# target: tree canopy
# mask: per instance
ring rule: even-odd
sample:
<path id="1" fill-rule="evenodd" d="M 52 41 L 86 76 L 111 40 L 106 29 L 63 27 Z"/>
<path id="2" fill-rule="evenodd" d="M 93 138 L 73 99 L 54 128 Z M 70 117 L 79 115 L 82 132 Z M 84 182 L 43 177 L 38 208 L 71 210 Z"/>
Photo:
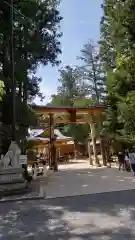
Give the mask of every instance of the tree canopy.
<path id="1" fill-rule="evenodd" d="M 77 58 L 80 59 L 82 64 L 77 68 L 80 81 L 83 83 L 81 87 L 85 88 L 85 95 L 87 90 L 87 95 L 93 99 L 96 103 L 102 103 L 105 96 L 106 88 L 106 77 L 104 71 L 102 62 L 100 56 L 99 50 L 99 46 L 97 44 L 97 47 L 91 39 L 87 44 L 84 44 L 84 45 L 80 52 L 81 53 L 80 57 Z"/>
<path id="2" fill-rule="evenodd" d="M 90 40 L 82 46 L 77 66 L 61 66 L 59 71 L 60 75 L 58 82 L 57 94 L 52 95 L 52 101 L 46 105 L 50 106 L 79 106 L 86 107 L 93 103 L 105 103 L 107 108 L 104 116 L 104 120 L 100 130 L 102 134 L 114 145 L 120 147 L 133 145 L 135 137 L 135 42 L 135 2 L 132 0 L 123 1 L 103 0 L 102 8 L 103 14 L 100 24 L 100 40 L 97 44 Z M 21 134 L 26 136 L 26 129 L 31 125 L 36 124 L 36 119 L 29 105 L 33 101 L 36 96 L 43 98 L 39 83 L 43 80 L 36 75 L 36 70 L 40 64 L 45 66 L 49 63 L 58 66 L 60 62 L 58 56 L 61 52 L 60 39 L 61 35 L 60 27 L 60 23 L 62 19 L 59 12 L 60 0 L 52 0 L 40 1 L 32 0 L 26 1 L 22 0 L 18 1 L 14 0 L 14 5 L 13 27 L 14 35 L 14 62 L 16 90 L 16 107 L 17 111 L 16 118 L 16 124 Z M 11 13 L 10 0 L 0 0 L 0 80 L 0 110 L 1 114 L 0 119 L 6 125 L 11 126 L 12 122 L 12 91 L 11 58 Z M 67 126 L 59 125 L 68 135 L 72 134 L 75 140 L 84 141 L 87 139 L 88 125 L 77 125 Z"/>
<path id="3" fill-rule="evenodd" d="M 78 107 L 87 107 L 93 103 L 92 99 L 87 97 L 87 89 L 83 88 L 82 87 L 82 83 L 76 70 L 75 67 L 73 68 L 69 66 L 65 66 L 67 67 L 61 69 L 60 72 L 60 76 L 58 89 L 56 95 L 52 95 L 52 101 L 48 104 L 46 105 L 50 106 L 57 107 L 63 106 Z M 60 124 L 57 126 L 65 135 L 73 137 L 73 139 L 77 142 L 86 142 L 87 138 L 88 138 L 88 134 L 90 130 L 88 124 L 70 124 L 66 125 L 62 124 Z M 84 117 L 82 114 L 82 118 Z"/>
<path id="4" fill-rule="evenodd" d="M 108 104 L 108 108 L 106 114 L 106 118 L 104 124 L 104 131 L 113 142 L 118 142 L 120 146 L 124 147 L 129 145 L 134 142 L 135 124 L 134 126 L 135 117 L 134 119 L 135 112 L 134 107 L 135 85 L 135 37 L 134 33 L 135 21 L 135 13 L 133 10 L 135 7 L 135 3 L 131 0 L 125 1 L 121 1 L 113 2 L 115 1 L 105 0 L 102 6 L 103 10 L 103 17 L 101 23 L 101 37 L 100 46 L 101 56 L 107 76 L 107 88 L 108 92 L 106 102 Z"/>
<path id="5" fill-rule="evenodd" d="M 0 100 L 1 102 L 4 94 L 4 85 L 3 81 L 0 80 Z"/>
<path id="6" fill-rule="evenodd" d="M 81 48 L 79 60 L 82 61 L 74 68 L 69 67 L 61 71 L 60 85 L 58 93 L 53 99 L 55 103 L 66 105 L 65 103 L 71 104 L 73 106 L 77 105 L 83 106 L 87 105 L 87 101 L 95 102 L 97 103 L 104 102 L 107 108 L 103 119 L 103 123 L 100 129 L 100 134 L 106 138 L 114 146 L 116 150 L 127 147 L 134 144 L 135 136 L 135 61 L 135 6 L 135 2 L 132 0 L 122 1 L 104 0 L 102 5 L 103 15 L 100 24 L 100 40 L 97 45 L 90 40 Z"/>
<path id="7" fill-rule="evenodd" d="M 17 129 L 26 135 L 26 131 L 22 130 L 22 128 L 27 129 L 31 125 L 35 124 L 35 118 L 33 118 L 34 114 L 28 104 L 32 102 L 36 96 L 43 98 L 42 93 L 40 90 L 40 82 L 43 80 L 37 76 L 36 71 L 40 63 L 45 66 L 50 62 L 53 66 L 59 64 L 58 56 L 61 52 L 59 39 L 61 38 L 60 25 L 61 17 L 58 9 L 60 1 L 56 0 L 50 1 L 51 0 L 41 1 L 32 0 L 26 1 L 22 0 L 18 1 L 14 0 L 13 3 L 13 29 L 14 37 L 13 41 L 14 53 L 14 69 L 16 97 L 16 121 Z M 12 124 L 12 96 L 11 51 L 11 11 L 10 0 L 5 1 L 1 0 L 0 3 L 0 70 L 0 77 L 4 84 L 5 94 L 0 105 L 1 111 L 1 121 L 5 124 L 11 126 Z M 0 84 L 0 96 L 1 98 L 2 89 Z"/>

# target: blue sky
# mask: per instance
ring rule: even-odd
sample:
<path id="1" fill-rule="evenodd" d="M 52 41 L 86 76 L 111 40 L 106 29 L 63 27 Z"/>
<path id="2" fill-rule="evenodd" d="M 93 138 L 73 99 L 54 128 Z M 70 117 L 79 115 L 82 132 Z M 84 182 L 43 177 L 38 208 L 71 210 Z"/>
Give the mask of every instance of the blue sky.
<path id="1" fill-rule="evenodd" d="M 63 33 L 61 40 L 62 55 L 59 57 L 62 62 L 61 66 L 66 65 L 75 65 L 79 62 L 75 58 L 80 55 L 80 50 L 83 46 L 85 44 L 90 40 L 88 39 L 93 39 L 94 41 L 98 41 L 100 36 L 99 27 L 100 20 L 102 13 L 100 6 L 101 6 L 102 0 L 62 0 L 60 7 L 60 13 L 63 18 L 61 25 L 61 30 Z M 43 66 L 39 67 L 38 72 L 37 70 L 37 75 L 42 77 L 43 80 L 41 84 L 41 90 L 46 97 L 42 104 L 48 102 L 50 95 L 56 93 L 58 84 L 59 73 L 58 72 L 58 67 L 53 67 L 49 65 L 44 67 Z M 40 103 L 37 98 L 36 101 L 39 105 Z"/>

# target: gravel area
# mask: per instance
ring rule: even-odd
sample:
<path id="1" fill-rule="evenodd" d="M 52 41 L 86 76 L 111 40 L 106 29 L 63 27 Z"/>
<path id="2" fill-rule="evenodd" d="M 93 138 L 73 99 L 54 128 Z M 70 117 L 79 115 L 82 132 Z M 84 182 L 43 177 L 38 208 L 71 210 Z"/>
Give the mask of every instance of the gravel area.
<path id="1" fill-rule="evenodd" d="M 0 230 L 0 239 L 6 240 L 27 239 L 35 240 L 39 239 L 42 240 L 46 239 L 51 240 L 79 240 L 83 239 L 100 240 L 120 240 L 135 239 L 135 190 L 129 190 L 125 191 L 87 195 L 52 199 L 35 201 L 23 201 L 8 203 L 0 203 L 0 217 L 1 221 Z"/>
<path id="2" fill-rule="evenodd" d="M 77 164 L 77 168 L 69 166 L 69 167 L 60 166 L 60 172 L 52 174 L 48 182 L 42 181 L 36 185 L 32 192 L 40 196 L 45 193 L 45 200 L 30 200 L 24 201 L 21 199 L 15 202 L 0 202 L 0 218 L 1 222 L 0 227 L 0 239 L 5 240 L 16 240 L 20 239 L 37 240 L 37 239 L 42 240 L 46 239 L 51 240 L 79 240 L 83 239 L 98 240 L 122 240 L 135 239 L 135 180 L 132 173 L 120 172 L 116 169 L 109 169 L 105 168 L 95 169 L 89 169 L 88 166 L 84 167 L 79 167 Z"/>

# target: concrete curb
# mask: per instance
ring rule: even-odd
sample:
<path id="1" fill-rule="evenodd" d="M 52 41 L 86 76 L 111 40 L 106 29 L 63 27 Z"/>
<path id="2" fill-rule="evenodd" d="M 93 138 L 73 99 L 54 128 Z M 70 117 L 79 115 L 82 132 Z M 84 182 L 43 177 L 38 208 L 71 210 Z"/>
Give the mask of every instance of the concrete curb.
<path id="1" fill-rule="evenodd" d="M 22 201 L 38 200 L 42 200 L 46 198 L 44 194 L 44 196 L 41 196 L 37 194 L 37 196 L 32 196 L 32 182 L 29 186 L 22 190 L 22 189 L 18 191 L 19 190 L 10 191 L 6 192 L 2 194 L 1 193 L 0 200 L 0 204 L 3 203 Z M 52 170 L 48 170 L 47 172 L 47 176 L 41 177 L 39 177 L 35 180 L 33 180 L 33 183 L 37 181 L 38 182 L 42 181 L 43 178 L 44 180 L 44 181 L 47 185 L 50 178 L 53 174 L 53 171 Z"/>
<path id="2" fill-rule="evenodd" d="M 9 202 L 28 200 L 38 199 L 41 198 L 41 196 L 32 196 L 32 190 L 31 186 L 28 186 L 23 189 L 20 189 L 12 191 L 6 191 L 2 193 L 4 194 L 1 194 L 0 199 L 0 203 Z M 43 199 L 44 197 L 44 196 L 42 197 Z"/>
<path id="3" fill-rule="evenodd" d="M 36 196 L 34 197 L 23 197 L 11 199 L 2 199 L 0 200 L 0 204 L 5 203 L 13 202 L 26 201 L 30 201 L 34 200 L 32 201 L 37 200 L 42 200 L 46 199 L 46 197 Z"/>
<path id="4" fill-rule="evenodd" d="M 100 166 L 102 167 L 92 166 L 90 164 L 90 169 L 100 169 L 98 170 L 103 169 L 117 169 L 119 167 L 117 166 L 112 165 L 111 167 L 109 166 Z"/>

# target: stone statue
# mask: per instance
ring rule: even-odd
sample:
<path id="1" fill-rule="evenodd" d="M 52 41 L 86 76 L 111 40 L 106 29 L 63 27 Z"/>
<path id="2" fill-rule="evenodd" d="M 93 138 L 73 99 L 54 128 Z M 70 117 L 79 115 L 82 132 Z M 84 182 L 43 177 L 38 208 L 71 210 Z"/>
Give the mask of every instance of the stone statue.
<path id="1" fill-rule="evenodd" d="M 11 195 L 11 192 L 15 193 L 14 191 L 19 190 L 23 190 L 27 187 L 27 183 L 24 177 L 24 169 L 23 169 L 21 164 L 20 163 L 20 159 L 21 151 L 19 147 L 15 141 L 12 141 L 7 152 L 4 156 L 1 156 L 0 167 L 0 191 L 2 195 L 9 193 L 9 191 Z M 21 179 L 21 183 L 20 181 Z"/>
<path id="2" fill-rule="evenodd" d="M 21 151 L 19 147 L 16 142 L 12 141 L 9 147 L 8 151 L 3 158 L 2 156 L 1 159 L 1 168 L 7 169 L 10 168 L 19 168 L 21 167 L 19 162 L 20 158 Z"/>

